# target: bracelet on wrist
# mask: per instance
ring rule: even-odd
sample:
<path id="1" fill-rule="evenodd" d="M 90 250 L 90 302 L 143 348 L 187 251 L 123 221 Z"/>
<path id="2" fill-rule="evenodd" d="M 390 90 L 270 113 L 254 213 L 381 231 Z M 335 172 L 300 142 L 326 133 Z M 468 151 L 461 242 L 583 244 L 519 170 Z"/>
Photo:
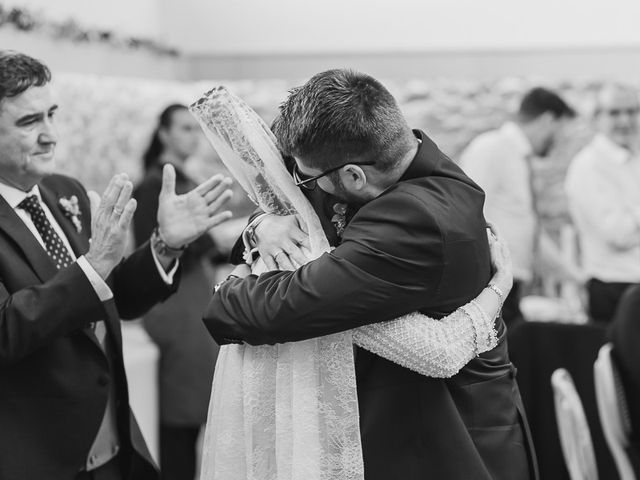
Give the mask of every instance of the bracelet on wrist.
<path id="1" fill-rule="evenodd" d="M 243 232 L 243 239 L 246 249 L 251 250 L 257 246 L 257 238 L 255 232 L 256 229 L 260 224 L 270 213 L 261 213 L 254 218 L 247 226 Z"/>
<path id="2" fill-rule="evenodd" d="M 487 288 L 491 290 L 498 296 L 500 308 L 501 309 L 504 302 L 505 298 L 504 292 L 494 283 L 489 283 L 486 288 Z"/>
<path id="3" fill-rule="evenodd" d="M 156 226 L 152 233 L 151 240 L 151 244 L 154 249 L 158 255 L 171 258 L 178 258 L 187 248 L 188 244 L 183 245 L 179 247 L 173 247 L 169 246 L 163 238 L 159 230 L 159 226 Z"/>

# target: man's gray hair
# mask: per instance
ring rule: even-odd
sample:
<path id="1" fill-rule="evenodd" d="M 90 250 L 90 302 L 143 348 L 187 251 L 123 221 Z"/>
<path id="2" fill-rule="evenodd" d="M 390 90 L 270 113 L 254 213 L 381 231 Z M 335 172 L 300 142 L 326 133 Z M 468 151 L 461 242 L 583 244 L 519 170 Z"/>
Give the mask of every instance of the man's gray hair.
<path id="1" fill-rule="evenodd" d="M 51 73 L 47 66 L 38 60 L 22 53 L 10 50 L 0 50 L 0 107 L 2 101 L 6 98 L 14 97 L 22 93 L 32 86 L 42 86 L 48 83 L 51 79 Z"/>

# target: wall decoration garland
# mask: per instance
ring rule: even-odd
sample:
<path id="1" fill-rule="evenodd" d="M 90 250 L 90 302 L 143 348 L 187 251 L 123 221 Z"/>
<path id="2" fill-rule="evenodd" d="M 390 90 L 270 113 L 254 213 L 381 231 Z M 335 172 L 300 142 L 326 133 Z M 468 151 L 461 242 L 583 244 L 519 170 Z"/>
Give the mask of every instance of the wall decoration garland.
<path id="1" fill-rule="evenodd" d="M 113 31 L 105 29 L 87 28 L 71 18 L 63 21 L 55 21 L 47 18 L 43 15 L 22 7 L 9 7 L 0 2 L 0 29 L 10 27 L 23 32 L 31 32 L 46 35 L 56 39 L 65 40 L 77 43 L 93 43 L 107 45 L 115 48 L 147 51 L 162 56 L 179 56 L 178 50 L 150 39 L 123 35 Z"/>

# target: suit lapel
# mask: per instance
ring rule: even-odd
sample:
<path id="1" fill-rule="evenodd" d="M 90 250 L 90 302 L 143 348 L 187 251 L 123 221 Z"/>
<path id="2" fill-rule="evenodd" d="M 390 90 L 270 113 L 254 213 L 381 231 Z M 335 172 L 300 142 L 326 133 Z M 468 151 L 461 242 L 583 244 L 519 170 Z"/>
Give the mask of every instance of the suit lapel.
<path id="1" fill-rule="evenodd" d="M 47 187 L 41 184 L 39 186 L 40 193 L 44 202 L 47 206 L 58 224 L 63 231 L 76 257 L 83 255 L 88 251 L 89 243 L 87 235 L 82 233 L 78 232 L 69 218 L 65 216 L 59 205 L 59 199 L 55 193 Z"/>
<path id="2" fill-rule="evenodd" d="M 43 282 L 47 281 L 55 275 L 57 271 L 55 264 L 33 234 L 3 197 L 0 196 L 0 230 L 14 241 L 18 249 L 22 251 L 28 262 L 39 278 Z"/>

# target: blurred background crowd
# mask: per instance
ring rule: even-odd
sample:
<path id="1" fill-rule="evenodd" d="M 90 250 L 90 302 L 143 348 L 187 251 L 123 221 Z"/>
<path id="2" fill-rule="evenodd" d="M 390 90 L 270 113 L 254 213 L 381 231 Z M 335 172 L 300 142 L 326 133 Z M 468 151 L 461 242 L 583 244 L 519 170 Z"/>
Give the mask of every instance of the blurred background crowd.
<path id="1" fill-rule="evenodd" d="M 307 5 L 293 0 L 222 2 L 155 0 L 96 2 L 74 0 L 0 0 L 0 45 L 38 57 L 51 67 L 59 106 L 58 170 L 80 179 L 87 187 L 101 191 L 114 173 L 125 172 L 134 180 L 139 205 L 130 242 L 144 241 L 153 230 L 162 163 L 172 163 L 178 168 L 178 189 L 185 191 L 212 174 L 226 170 L 185 107 L 215 85 L 223 84 L 244 100 L 269 124 L 289 89 L 304 82 L 312 74 L 333 67 L 352 67 L 381 79 L 398 100 L 412 127 L 422 129 L 487 192 L 485 216 L 503 232 L 513 254 L 515 286 L 503 309 L 510 328 L 510 346 L 538 452 L 542 478 L 593 478 L 587 470 L 615 479 L 625 462 L 637 463 L 640 393 L 640 361 L 634 348 L 640 337 L 640 162 L 638 157 L 640 64 L 639 7 L 623 0 L 584 2 L 445 1 L 375 0 Z M 180 292 L 136 324 L 125 326 L 125 345 L 133 404 L 146 436 L 166 478 L 192 478 L 200 426 L 204 423 L 217 348 L 199 322 L 212 285 L 228 273 L 227 255 L 254 207 L 237 184 L 231 204 L 235 218 L 188 248 Z M 593 368 L 602 346 L 613 341 L 617 380 L 625 384 L 622 396 L 629 408 L 613 420 L 602 417 L 617 409 L 603 408 Z M 551 384 L 552 374 L 564 367 L 574 382 Z M 577 455 L 587 455 L 592 461 L 573 462 Z M 610 433 L 617 424 L 625 435 Z M 574 384 L 578 396 L 565 393 Z"/>

